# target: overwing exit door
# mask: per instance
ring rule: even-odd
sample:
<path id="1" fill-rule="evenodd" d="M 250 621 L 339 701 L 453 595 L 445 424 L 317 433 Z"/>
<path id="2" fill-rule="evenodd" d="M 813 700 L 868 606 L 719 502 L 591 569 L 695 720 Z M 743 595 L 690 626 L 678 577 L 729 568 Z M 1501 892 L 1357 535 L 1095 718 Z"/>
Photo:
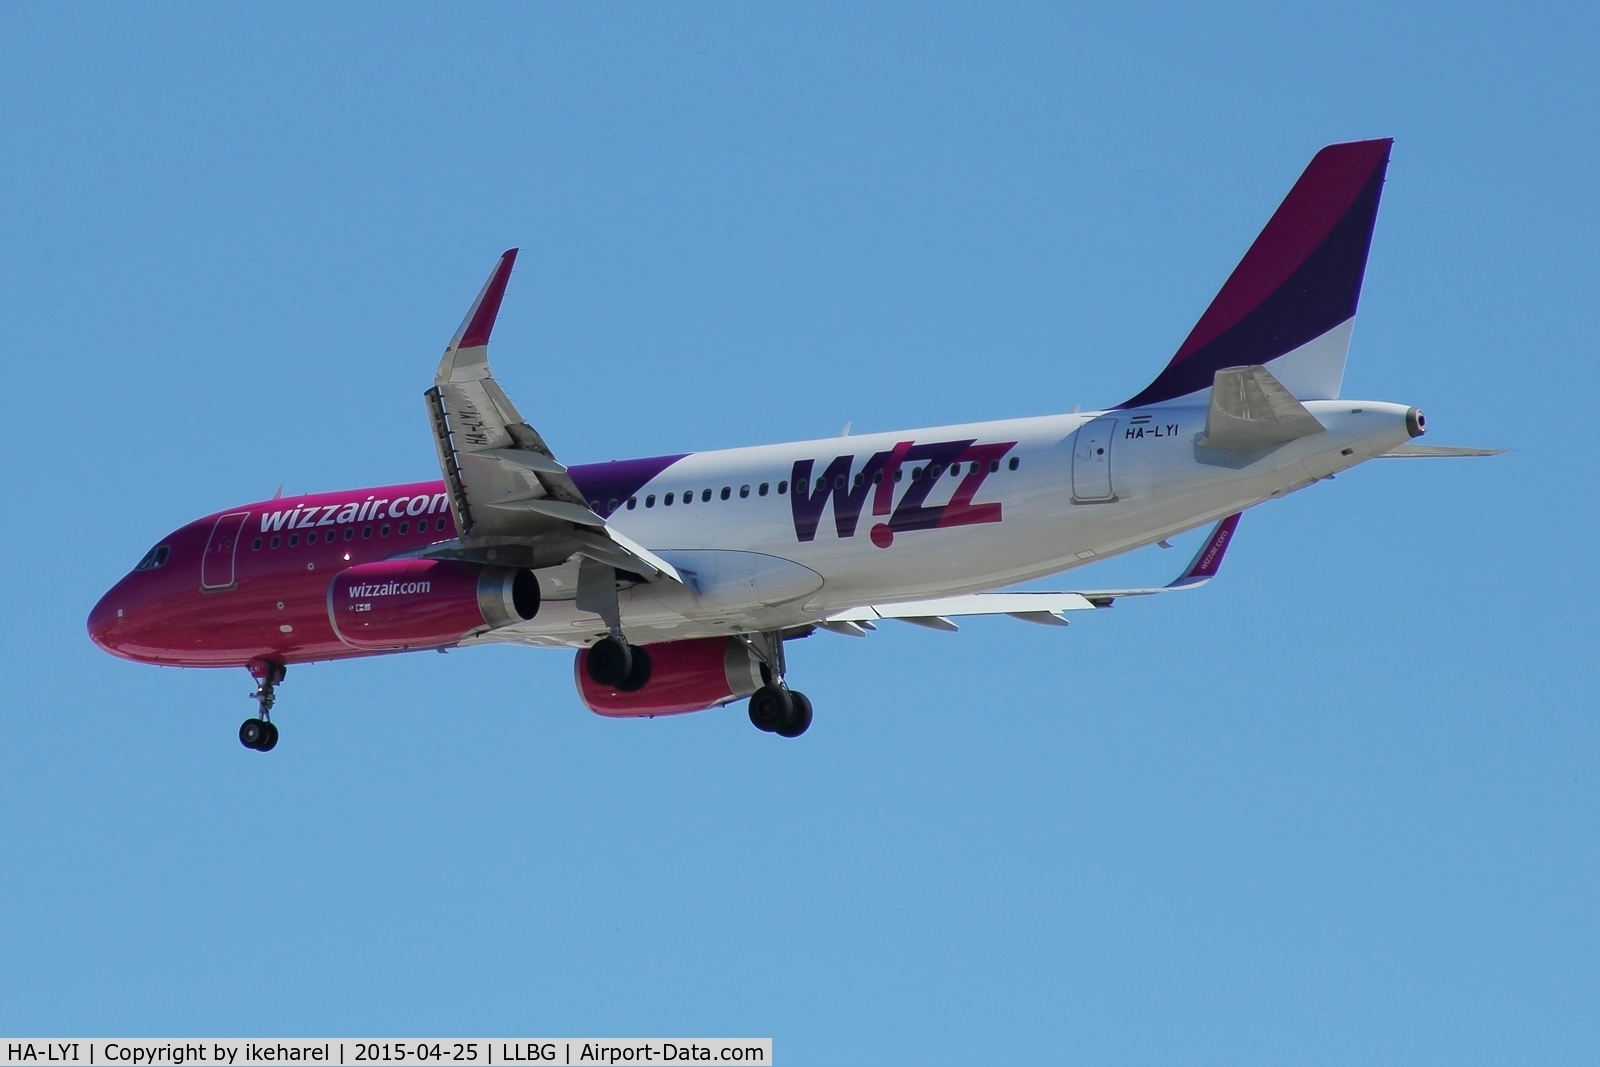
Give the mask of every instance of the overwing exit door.
<path id="1" fill-rule="evenodd" d="M 232 587 L 235 583 L 235 559 L 244 524 L 249 517 L 249 512 L 223 514 L 215 523 L 202 561 L 201 584 L 203 589 L 218 590 Z"/>
<path id="2" fill-rule="evenodd" d="M 1077 430 L 1073 455 L 1073 502 L 1083 504 L 1115 501 L 1116 497 L 1113 488 L 1111 464 L 1111 447 L 1118 418 L 1113 417 L 1100 417 L 1086 424 Z"/>

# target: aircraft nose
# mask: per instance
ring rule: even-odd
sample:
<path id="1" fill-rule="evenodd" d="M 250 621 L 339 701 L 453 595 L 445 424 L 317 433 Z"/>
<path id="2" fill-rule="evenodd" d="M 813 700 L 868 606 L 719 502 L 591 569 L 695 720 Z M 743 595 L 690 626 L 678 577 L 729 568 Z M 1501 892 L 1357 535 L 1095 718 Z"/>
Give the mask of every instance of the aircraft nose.
<path id="1" fill-rule="evenodd" d="M 115 652 L 115 632 L 124 611 L 113 602 L 117 592 L 114 587 L 104 595 L 90 612 L 87 622 L 87 629 L 92 641 L 106 652 Z"/>

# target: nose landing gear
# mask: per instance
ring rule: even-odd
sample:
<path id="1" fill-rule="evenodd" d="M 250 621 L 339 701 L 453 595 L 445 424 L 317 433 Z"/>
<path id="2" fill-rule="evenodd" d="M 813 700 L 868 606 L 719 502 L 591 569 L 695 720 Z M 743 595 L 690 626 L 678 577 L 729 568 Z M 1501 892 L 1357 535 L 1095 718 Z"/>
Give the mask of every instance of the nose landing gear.
<path id="1" fill-rule="evenodd" d="M 246 719 L 239 728 L 239 740 L 244 747 L 262 752 L 271 751 L 277 744 L 279 737 L 278 727 L 270 721 L 270 713 L 275 700 L 275 687 L 286 677 L 286 669 L 284 665 L 268 661 L 254 661 L 248 667 L 258 683 L 257 688 L 249 697 L 258 703 L 258 717 Z"/>

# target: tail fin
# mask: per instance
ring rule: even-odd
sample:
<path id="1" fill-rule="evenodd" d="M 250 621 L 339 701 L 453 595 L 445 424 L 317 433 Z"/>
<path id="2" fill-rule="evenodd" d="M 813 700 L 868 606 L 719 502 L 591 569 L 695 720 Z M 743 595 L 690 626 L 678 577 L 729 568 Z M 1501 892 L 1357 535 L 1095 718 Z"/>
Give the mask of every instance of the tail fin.
<path id="1" fill-rule="evenodd" d="M 1144 390 L 1120 406 L 1126 408 L 1151 405 L 1210 388 L 1217 369 L 1262 364 L 1299 399 L 1337 398 L 1392 141 L 1388 138 L 1327 146 L 1317 153 L 1163 372 Z"/>

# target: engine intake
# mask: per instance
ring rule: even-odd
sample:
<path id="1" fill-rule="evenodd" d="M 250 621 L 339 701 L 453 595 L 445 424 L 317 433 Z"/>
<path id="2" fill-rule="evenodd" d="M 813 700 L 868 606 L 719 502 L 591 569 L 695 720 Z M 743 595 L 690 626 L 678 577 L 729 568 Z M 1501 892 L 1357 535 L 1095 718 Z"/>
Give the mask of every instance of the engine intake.
<path id="1" fill-rule="evenodd" d="M 391 651 L 452 645 L 469 635 L 534 618 L 540 606 L 538 579 L 528 569 L 497 567 L 450 560 L 411 559 L 383 561 L 351 567 L 334 576 L 328 591 L 328 615 L 338 637 L 346 644 L 359 649 Z"/>
<path id="2" fill-rule="evenodd" d="M 648 681 L 637 691 L 626 692 L 594 682 L 587 669 L 588 649 L 580 650 L 574 660 L 575 681 L 581 699 L 592 712 L 609 717 L 642 717 L 698 711 L 718 706 L 749 696 L 762 686 L 761 663 L 745 643 L 731 636 L 678 641 L 640 646 L 649 656 L 651 669 Z"/>

